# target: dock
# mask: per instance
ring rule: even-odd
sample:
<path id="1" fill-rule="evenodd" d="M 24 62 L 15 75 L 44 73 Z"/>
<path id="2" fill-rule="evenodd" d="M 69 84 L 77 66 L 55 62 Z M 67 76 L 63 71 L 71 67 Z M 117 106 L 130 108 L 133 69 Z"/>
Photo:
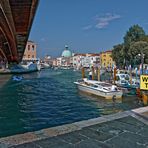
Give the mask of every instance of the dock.
<path id="1" fill-rule="evenodd" d="M 115 114 L 109 115 L 87 120 L 59 126 L 40 130 L 38 131 L 21 134 L 2 138 L 0 140 L 0 148 L 57 148 L 94 148 L 126 148 L 132 148 L 130 147 L 139 148 L 148 148 L 148 106 L 128 111 L 120 112 Z"/>

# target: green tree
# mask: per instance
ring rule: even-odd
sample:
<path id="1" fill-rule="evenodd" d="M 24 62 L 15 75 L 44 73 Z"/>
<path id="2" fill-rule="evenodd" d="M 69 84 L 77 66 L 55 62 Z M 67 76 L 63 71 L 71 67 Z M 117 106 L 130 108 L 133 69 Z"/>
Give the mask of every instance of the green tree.
<path id="1" fill-rule="evenodd" d="M 144 54 L 144 63 L 148 63 L 148 42 L 143 41 L 140 41 L 136 42 L 132 42 L 130 45 L 129 52 L 130 50 L 130 56 L 132 60 L 132 63 L 130 64 L 137 64 L 135 63 L 140 64 L 141 62 L 141 58 L 139 58 L 139 54 L 140 55 Z"/>
<path id="2" fill-rule="evenodd" d="M 145 35 L 142 39 L 142 41 L 148 42 L 148 35 Z"/>
<path id="3" fill-rule="evenodd" d="M 124 63 L 124 49 L 123 51 L 124 45 L 122 44 L 117 44 L 119 45 L 115 45 L 113 48 L 112 53 L 112 57 L 114 61 L 115 61 L 117 66 L 122 67 Z"/>
<path id="4" fill-rule="evenodd" d="M 138 25 L 133 25 L 133 26 L 129 28 L 129 29 L 126 33 L 124 37 L 124 45 L 128 47 L 129 47 L 132 42 L 136 42 L 141 40 L 145 38 L 145 36 L 146 36 L 144 31 L 143 28 Z"/>
<path id="5" fill-rule="evenodd" d="M 135 42 L 136 42 L 146 39 L 145 36 L 146 36 L 144 31 L 143 28 L 138 25 L 133 25 L 133 27 L 132 25 L 126 33 L 124 37 L 124 48 L 125 46 L 124 51 L 125 55 L 123 56 L 125 56 L 125 60 L 127 65 L 132 64 L 133 64 L 133 60 L 132 58 L 134 57 L 130 56 L 133 54 L 129 52 L 131 51 L 129 50 L 132 43 Z"/>
<path id="6" fill-rule="evenodd" d="M 146 35 L 144 30 L 143 29 L 143 28 L 138 25 L 134 25 L 129 28 L 129 29 L 126 33 L 124 37 L 124 41 L 123 44 L 119 44 L 115 46 L 114 45 L 113 52 L 113 59 L 116 63 L 116 65 L 120 67 L 123 66 L 123 67 L 128 65 L 131 64 L 131 65 L 136 64 L 134 63 L 140 64 L 140 57 L 136 56 L 139 54 L 144 53 L 145 57 L 145 63 L 148 63 L 148 35 Z"/>

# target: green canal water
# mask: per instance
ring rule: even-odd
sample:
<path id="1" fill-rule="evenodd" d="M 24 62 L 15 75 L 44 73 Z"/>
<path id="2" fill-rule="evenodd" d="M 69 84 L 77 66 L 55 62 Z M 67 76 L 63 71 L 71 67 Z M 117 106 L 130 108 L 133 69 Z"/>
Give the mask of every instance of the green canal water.
<path id="1" fill-rule="evenodd" d="M 70 70 L 55 70 L 49 69 L 44 71 L 28 74 L 23 74 L 23 81 L 15 81 L 12 79 L 12 75 L 0 75 L 0 137 L 2 137 L 41 129 L 78 121 L 84 120 L 118 112 L 134 108 L 139 106 L 136 100 L 129 101 L 125 98 L 122 103 L 117 103 L 107 102 L 104 100 L 88 96 L 84 94 L 79 93 L 74 83 L 73 82 L 81 78 L 81 73 Z"/>

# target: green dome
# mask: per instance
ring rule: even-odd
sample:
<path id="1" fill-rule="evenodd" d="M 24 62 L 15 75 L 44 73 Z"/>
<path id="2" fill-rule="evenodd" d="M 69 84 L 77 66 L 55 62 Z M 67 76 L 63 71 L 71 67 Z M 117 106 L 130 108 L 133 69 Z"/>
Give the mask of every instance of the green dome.
<path id="1" fill-rule="evenodd" d="M 66 47 L 65 49 L 62 53 L 62 57 L 71 57 L 72 56 L 72 52 L 69 50 L 67 46 Z"/>

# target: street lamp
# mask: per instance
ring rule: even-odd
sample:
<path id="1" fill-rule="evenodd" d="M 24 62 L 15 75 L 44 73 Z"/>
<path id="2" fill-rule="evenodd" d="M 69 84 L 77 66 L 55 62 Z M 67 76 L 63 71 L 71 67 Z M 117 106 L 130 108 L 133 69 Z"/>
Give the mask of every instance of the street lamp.
<path id="1" fill-rule="evenodd" d="M 140 56 L 141 60 L 142 72 L 143 75 L 143 69 L 144 59 L 145 53 L 144 55 L 142 51 L 140 55 L 139 53 L 138 56 Z"/>

